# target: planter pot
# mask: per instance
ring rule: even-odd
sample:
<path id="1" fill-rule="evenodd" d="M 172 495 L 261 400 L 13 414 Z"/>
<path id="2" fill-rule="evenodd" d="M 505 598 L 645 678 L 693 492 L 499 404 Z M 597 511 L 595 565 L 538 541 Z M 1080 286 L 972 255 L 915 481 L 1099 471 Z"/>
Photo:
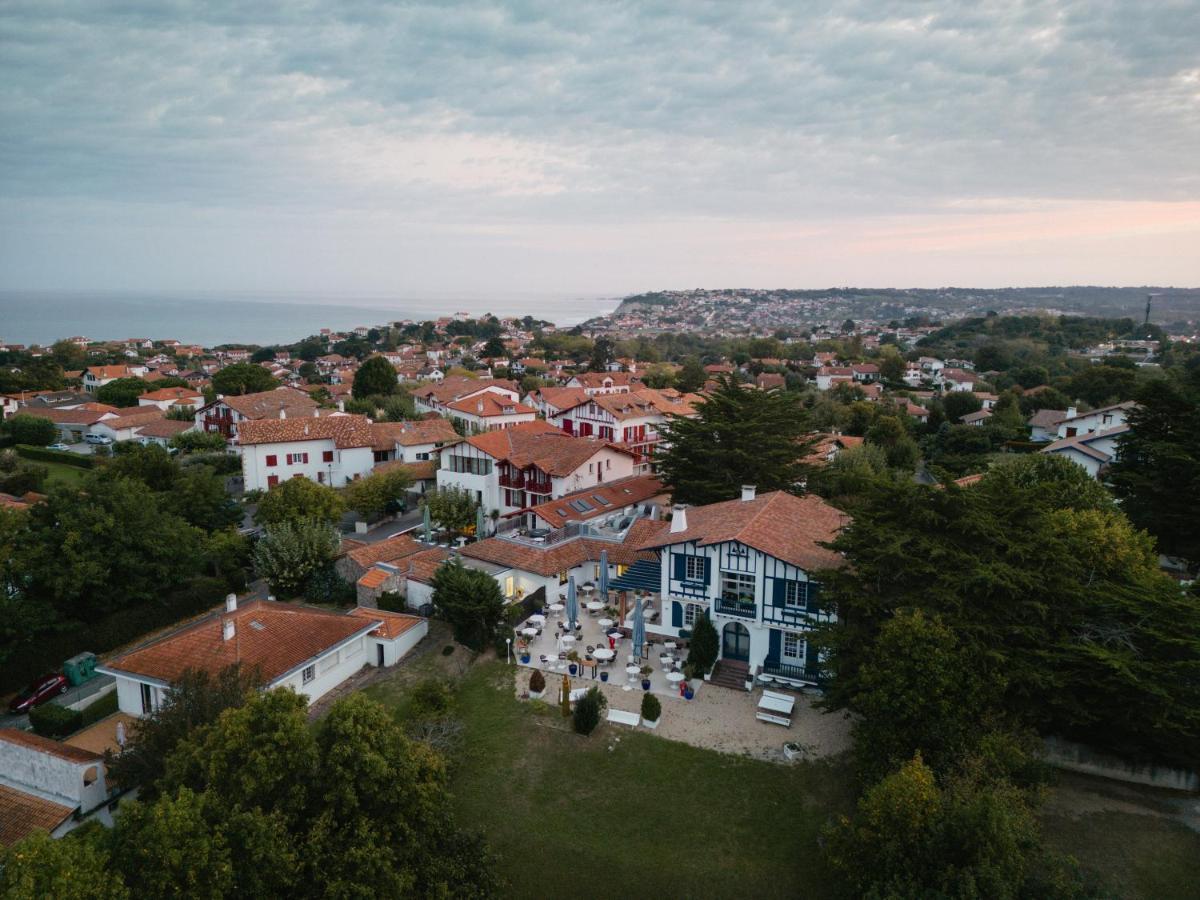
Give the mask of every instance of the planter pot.
<path id="1" fill-rule="evenodd" d="M 692 700 L 694 696 L 694 692 L 692 688 L 687 688 L 684 692 L 684 698 L 687 700 Z"/>
<path id="2" fill-rule="evenodd" d="M 545 694 L 545 690 L 541 691 L 529 691 L 529 696 L 531 700 L 540 700 Z"/>
<path id="3" fill-rule="evenodd" d="M 710 672 L 703 674 L 703 679 L 706 683 L 707 682 L 711 681 L 711 672 Z"/>
<path id="4" fill-rule="evenodd" d="M 522 653 L 520 657 L 520 662 L 527 665 L 530 661 L 530 654 L 526 653 Z"/>
<path id="5" fill-rule="evenodd" d="M 752 691 L 754 684 L 753 680 L 746 680 L 744 684 L 746 691 Z"/>
<path id="6" fill-rule="evenodd" d="M 573 663 L 568 665 L 569 674 L 573 676 L 577 674 L 577 665 Z"/>
<path id="7" fill-rule="evenodd" d="M 803 757 L 803 749 L 798 745 L 789 742 L 783 744 L 783 753 L 786 760 L 794 760 Z"/>
<path id="8" fill-rule="evenodd" d="M 651 681 L 648 679 L 642 679 L 642 686 L 644 691 L 649 691 L 651 686 Z"/>
<path id="9" fill-rule="evenodd" d="M 649 720 L 643 717 L 641 721 L 642 725 L 647 728 L 652 730 L 657 728 L 657 727 L 661 719 Z"/>
<path id="10" fill-rule="evenodd" d="M 608 682 L 609 673 L 605 671 L 600 673 L 600 677 L 602 682 Z"/>

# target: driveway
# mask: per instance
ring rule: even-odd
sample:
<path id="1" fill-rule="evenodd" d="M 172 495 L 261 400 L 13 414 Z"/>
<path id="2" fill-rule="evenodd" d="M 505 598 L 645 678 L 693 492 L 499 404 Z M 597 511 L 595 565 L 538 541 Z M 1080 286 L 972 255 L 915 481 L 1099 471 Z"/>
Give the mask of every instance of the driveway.
<path id="1" fill-rule="evenodd" d="M 407 532 L 419 527 L 423 521 L 423 514 L 419 506 L 395 518 L 379 524 L 374 528 L 363 534 L 356 533 L 352 530 L 344 533 L 343 537 L 364 543 L 376 543 L 401 533 Z"/>

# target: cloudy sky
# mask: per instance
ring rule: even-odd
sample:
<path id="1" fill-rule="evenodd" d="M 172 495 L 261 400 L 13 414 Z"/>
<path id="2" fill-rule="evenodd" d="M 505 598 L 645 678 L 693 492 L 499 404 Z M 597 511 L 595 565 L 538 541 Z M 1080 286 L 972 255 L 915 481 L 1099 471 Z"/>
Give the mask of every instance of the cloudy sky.
<path id="1" fill-rule="evenodd" d="M 1200 0 L 1060 2 L 790 2 L 766 0 L 657 2 L 382 3 L 365 0 L 256 2 L 4 0 L 0 4 L 0 287 L 608 294 L 669 287 L 1099 283 L 1200 285 Z"/>

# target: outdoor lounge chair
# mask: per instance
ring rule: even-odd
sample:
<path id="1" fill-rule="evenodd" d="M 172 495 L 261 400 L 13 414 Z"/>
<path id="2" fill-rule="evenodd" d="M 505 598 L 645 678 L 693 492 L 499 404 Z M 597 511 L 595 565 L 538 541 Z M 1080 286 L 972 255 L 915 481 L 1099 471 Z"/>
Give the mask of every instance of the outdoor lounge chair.
<path id="1" fill-rule="evenodd" d="M 758 704 L 757 719 L 790 728 L 791 720 L 795 701 L 794 697 L 776 692 L 764 690 Z"/>

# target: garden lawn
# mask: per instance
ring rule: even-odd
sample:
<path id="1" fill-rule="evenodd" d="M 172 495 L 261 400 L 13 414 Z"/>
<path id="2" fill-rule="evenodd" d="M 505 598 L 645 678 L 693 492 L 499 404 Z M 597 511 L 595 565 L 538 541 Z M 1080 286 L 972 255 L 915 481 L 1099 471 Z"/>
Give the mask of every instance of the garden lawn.
<path id="1" fill-rule="evenodd" d="M 90 470 L 57 462 L 38 460 L 30 460 L 36 465 L 45 467 L 49 470 L 46 484 L 47 488 L 59 484 L 74 486 L 78 485 Z"/>
<path id="2" fill-rule="evenodd" d="M 460 683 L 456 712 L 466 724 L 465 747 L 456 760 L 451 787 L 460 824 L 484 831 L 512 896 L 545 897 L 623 893 L 644 896 L 830 897 L 830 877 L 817 848 L 818 831 L 833 812 L 849 809 L 853 800 L 844 768 L 826 763 L 784 766 L 725 755 L 662 739 L 643 731 L 604 724 L 589 738 L 573 734 L 557 707 L 520 702 L 513 697 L 512 670 L 497 662 L 473 667 Z"/>

